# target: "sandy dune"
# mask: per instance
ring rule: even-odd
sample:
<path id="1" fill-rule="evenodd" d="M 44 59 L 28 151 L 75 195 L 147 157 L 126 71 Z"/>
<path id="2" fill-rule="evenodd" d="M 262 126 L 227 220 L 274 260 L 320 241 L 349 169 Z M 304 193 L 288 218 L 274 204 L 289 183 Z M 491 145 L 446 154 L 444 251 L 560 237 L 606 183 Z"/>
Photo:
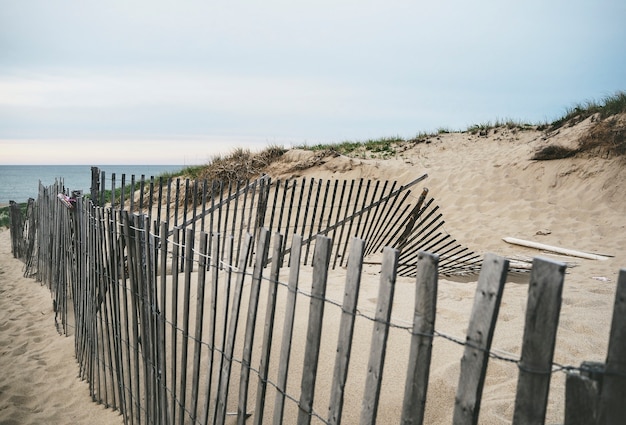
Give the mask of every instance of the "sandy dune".
<path id="1" fill-rule="evenodd" d="M 430 176 L 421 185 L 428 188 L 444 214 L 446 231 L 464 245 L 481 254 L 491 252 L 512 258 L 527 258 L 539 255 L 572 264 L 566 276 L 555 357 L 555 363 L 578 366 L 582 361 L 605 361 L 618 269 L 626 266 L 626 160 L 595 155 L 548 161 L 534 161 L 530 159 L 535 150 L 550 143 L 571 144 L 592 125 L 589 120 L 550 136 L 535 130 L 496 129 L 483 136 L 466 133 L 440 134 L 420 143 L 403 145 L 391 159 L 360 159 L 330 156 L 317 161 L 314 168 L 300 169 L 301 164 L 311 159 L 311 152 L 292 150 L 268 171 L 273 177 L 285 178 L 313 176 L 325 179 L 374 178 L 407 182 L 425 173 Z M 0 236 L 0 424 L 37 423 L 114 424 L 123 422 L 121 416 L 91 402 L 86 384 L 78 379 L 72 339 L 59 336 L 54 329 L 54 315 L 47 290 L 32 279 L 22 278 L 22 264 L 12 258 L 8 231 L 1 231 Z M 438 337 L 434 343 L 426 424 L 451 423 L 462 347 Z M 528 275 L 510 277 L 505 289 L 493 344 L 493 350 L 506 356 L 519 356 L 525 314 Z M 436 330 L 463 340 L 471 309 L 477 276 L 459 279 L 440 278 Z M 518 371 L 515 364 L 491 360 L 481 410 L 480 424 L 511 423 Z M 384 418 L 400 409 L 406 366 L 389 355 L 385 372 L 388 381 L 398 384 L 383 388 L 379 418 Z M 501 239 L 508 236 L 612 256 L 605 261 L 560 256 L 506 243 Z M 553 377 L 546 423 L 563 423 L 565 373 L 556 372 Z M 402 277 L 397 285 L 393 316 L 398 320 L 410 321 L 413 305 L 413 281 Z M 375 307 L 377 266 L 367 266 L 364 277 L 375 284 L 364 286 L 360 298 Z M 342 270 L 335 270 L 331 278 L 330 294 L 341 296 Z M 408 348 L 400 343 L 405 340 L 392 332 L 389 342 L 400 359 Z M 359 411 L 348 411 L 345 423 L 356 423 Z M 367 347 L 354 351 L 366 356 Z M 318 397 L 325 400 L 327 396 L 321 388 Z M 320 372 L 332 374 L 332 367 L 327 367 Z"/>

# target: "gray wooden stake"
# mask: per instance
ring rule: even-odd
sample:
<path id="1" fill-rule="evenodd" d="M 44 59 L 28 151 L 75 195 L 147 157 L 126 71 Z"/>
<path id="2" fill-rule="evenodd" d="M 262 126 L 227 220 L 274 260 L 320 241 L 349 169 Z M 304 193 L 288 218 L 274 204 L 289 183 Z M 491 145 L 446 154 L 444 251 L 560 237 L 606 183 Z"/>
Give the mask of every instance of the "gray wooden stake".
<path id="1" fill-rule="evenodd" d="M 566 265 L 561 263 L 539 258 L 534 258 L 530 280 L 521 358 L 519 366 L 519 372 L 513 421 L 514 425 L 525 424 L 544 424 L 551 374 L 551 370 L 560 311 L 562 290 Z"/>
<path id="2" fill-rule="evenodd" d="M 416 292 L 412 335 L 410 348 L 409 363 L 406 380 L 402 413 L 401 424 L 419 425 L 423 423 L 430 367 L 436 313 L 438 274 L 438 256 L 420 251 L 418 256 L 417 265 Z"/>
<path id="3" fill-rule="evenodd" d="M 232 307 L 230 319 L 228 326 L 228 333 L 223 355 L 223 362 L 220 373 L 218 389 L 218 396 L 216 406 L 215 424 L 225 424 L 227 402 L 235 342 L 238 324 L 240 306 L 243 287 L 252 240 L 252 236 L 248 233 L 244 241 L 242 253 L 239 260 L 237 274 L 237 278 L 232 303 Z"/>
<path id="4" fill-rule="evenodd" d="M 328 419 L 328 423 L 333 424 L 340 424 L 341 420 L 345 387 L 347 379 L 350 358 L 353 338 L 354 325 L 360 287 L 363 262 L 363 254 L 365 245 L 365 241 L 361 239 L 352 238 L 351 247 L 348 260 L 347 273 L 337 347 L 332 385 Z"/>
<path id="5" fill-rule="evenodd" d="M 310 425 L 313 404 L 321 338 L 327 280 L 330 257 L 332 247 L 330 238 L 317 235 L 313 263 L 313 272 L 312 291 L 310 304 L 307 335 L 301 384 L 301 392 L 297 425 Z"/>
<path id="6" fill-rule="evenodd" d="M 288 291 L 285 308 L 285 317 L 283 327 L 282 339 L 279 359 L 273 422 L 274 425 L 282 425 L 283 419 L 284 405 L 289 365 L 291 345 L 294 323 L 299 276 L 301 258 L 302 236 L 298 235 L 294 235 L 292 241 L 288 287 Z"/>
<path id="7" fill-rule="evenodd" d="M 612 320 L 605 371 L 600 400 L 600 424 L 608 424 L 621 423 L 626 417 L 626 404 L 625 400 L 626 388 L 626 269 L 621 269 L 619 274 Z"/>
<path id="8" fill-rule="evenodd" d="M 364 425 L 376 423 L 376 419 L 385 358 L 387 340 L 389 329 L 397 271 L 399 251 L 386 246 L 383 250 L 383 258 L 377 306 L 368 364 L 366 382 L 361 411 L 360 424 Z"/>
<path id="9" fill-rule="evenodd" d="M 459 381 L 457 389 L 453 419 L 453 424 L 474 424 L 478 423 L 480 404 L 488 361 L 488 353 L 490 349 L 509 264 L 508 260 L 493 254 L 487 254 L 484 259 L 476 290 L 473 307 L 468 328 L 464 353 L 461 362 Z"/>
<path id="10" fill-rule="evenodd" d="M 244 425 L 247 415 L 247 404 L 249 381 L 250 369 L 256 324 L 261 282 L 263 270 L 268 255 L 270 240 L 270 235 L 266 229 L 262 227 L 257 247 L 256 260 L 254 266 L 247 315 L 241 366 L 237 420 L 238 425 Z"/>
<path id="11" fill-rule="evenodd" d="M 268 285 L 268 294 L 265 319 L 263 341 L 259 370 L 259 377 L 257 386 L 256 401 L 256 405 L 254 415 L 254 424 L 261 424 L 263 421 L 263 414 L 264 410 L 268 376 L 273 334 L 277 293 L 280 269 L 282 264 L 283 238 L 281 234 L 276 233 L 274 237 L 274 243 L 273 258 Z"/>

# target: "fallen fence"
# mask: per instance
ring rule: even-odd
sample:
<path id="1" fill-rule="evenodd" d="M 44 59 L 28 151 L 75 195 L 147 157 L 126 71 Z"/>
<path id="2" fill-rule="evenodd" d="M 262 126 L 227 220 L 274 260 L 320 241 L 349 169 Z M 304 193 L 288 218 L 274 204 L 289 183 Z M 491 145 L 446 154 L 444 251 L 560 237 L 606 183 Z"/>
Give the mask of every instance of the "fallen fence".
<path id="1" fill-rule="evenodd" d="M 289 199 L 309 198 L 307 193 L 323 193 L 321 183 L 289 194 L 289 183 L 264 186 L 289 195 L 270 198 L 271 191 L 251 191 L 266 184 L 262 181 L 233 185 L 197 207 L 198 194 L 208 192 L 207 185 L 183 201 L 166 202 L 166 212 L 142 200 L 127 207 L 98 206 L 76 195 L 70 209 L 56 197 L 62 187 L 41 188 L 37 206 L 37 248 L 32 256 L 20 251 L 36 268 L 36 277 L 52 291 L 59 332 L 74 336 L 80 376 L 88 382 L 93 400 L 120 411 L 126 424 L 222 423 L 348 423 L 345 414 L 348 383 L 356 374 L 366 376 L 360 398 L 360 423 L 423 424 L 428 389 L 431 352 L 435 338 L 463 345 L 453 423 L 478 423 L 487 366 L 490 359 L 504 360 L 490 349 L 509 264 L 506 259 L 489 254 L 483 258 L 465 341 L 456 339 L 435 329 L 438 276 L 446 256 L 411 250 L 411 272 L 415 279 L 414 324 L 393 323 L 392 312 L 396 279 L 407 266 L 401 257 L 421 227 L 438 214 L 425 209 L 419 198 L 416 203 L 398 211 L 399 195 L 386 188 L 378 199 L 357 196 L 351 208 L 335 205 L 332 216 L 324 206 L 333 204 L 332 190 L 323 195 L 320 208 L 326 223 L 313 229 L 285 222 L 299 213 L 282 216 Z M 625 418 L 626 359 L 626 270 L 620 271 L 606 364 L 571 367 L 552 363 L 566 265 L 536 258 L 531 271 L 524 337 L 520 357 L 503 359 L 516 364 L 519 370 L 513 424 L 544 423 L 550 378 L 555 371 L 567 371 L 565 424 L 614 424 Z M 410 348 L 405 382 L 396 387 L 404 402 L 396 418 L 380 418 L 378 412 L 390 331 L 406 329 Z M 369 256 L 390 239 L 403 243 L 382 249 L 376 310 L 371 316 L 358 309 L 362 270 Z M 345 266 L 343 301 L 328 299 L 329 274 L 336 261 Z M 366 366 L 356 372 L 352 352 L 356 342 L 370 349 Z M 225 208 L 228 204 L 262 205 L 269 200 L 281 207 L 269 208 L 270 216 L 257 213 L 265 208 Z M 319 367 L 333 367 L 330 383 L 320 380 Z M 322 401 L 315 395 L 319 386 L 330 387 L 331 398 Z M 402 225 L 380 228 L 372 219 L 387 223 L 393 218 Z M 336 344 L 321 335 L 330 328 L 335 329 Z M 179 181 L 173 195 L 168 184 L 166 198 L 178 198 Z M 308 319 L 299 322 L 296 311 L 308 311 Z M 367 242 L 361 234 L 384 242 Z M 163 199 L 150 190 L 149 199 Z M 302 230 L 316 233 L 313 239 Z"/>

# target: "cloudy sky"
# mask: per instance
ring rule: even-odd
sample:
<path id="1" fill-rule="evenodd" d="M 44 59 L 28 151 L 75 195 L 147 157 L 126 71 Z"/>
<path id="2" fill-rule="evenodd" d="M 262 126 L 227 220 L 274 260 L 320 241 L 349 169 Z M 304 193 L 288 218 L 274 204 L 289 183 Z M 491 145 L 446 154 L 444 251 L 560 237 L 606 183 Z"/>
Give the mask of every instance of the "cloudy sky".
<path id="1" fill-rule="evenodd" d="M 529 122 L 550 121 L 561 116 L 567 107 L 589 100 L 599 100 L 626 88 L 626 6 L 624 0 L 526 0 L 371 1 L 317 0 L 313 1 L 105 0 L 0 0 L 0 164 L 66 163 L 93 164 L 134 163 L 197 164 L 238 147 L 260 149 L 271 144 L 289 146 L 396 136 L 408 138 L 437 128 L 464 129 L 469 125 L 509 118 Z"/>

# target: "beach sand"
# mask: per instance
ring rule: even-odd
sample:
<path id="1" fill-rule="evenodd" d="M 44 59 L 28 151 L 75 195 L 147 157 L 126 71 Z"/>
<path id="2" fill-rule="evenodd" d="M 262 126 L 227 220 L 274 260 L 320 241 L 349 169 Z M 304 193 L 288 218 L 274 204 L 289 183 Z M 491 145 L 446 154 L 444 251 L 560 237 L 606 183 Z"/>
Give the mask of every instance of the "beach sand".
<path id="1" fill-rule="evenodd" d="M 311 152 L 291 150 L 267 172 L 274 177 L 313 177 L 325 179 L 367 178 L 397 180 L 403 184 L 425 173 L 430 176 L 419 185 L 428 188 L 443 212 L 444 230 L 470 249 L 482 255 L 489 252 L 513 258 L 541 256 L 573 265 L 567 269 L 554 361 L 559 364 L 577 366 L 584 361 L 605 361 L 618 271 L 626 266 L 626 196 L 626 168 L 624 159 L 595 156 L 536 162 L 530 159 L 536 149 L 549 143 L 572 144 L 591 124 L 587 120 L 548 138 L 541 131 L 501 129 L 483 136 L 466 133 L 441 134 L 421 143 L 407 145 L 388 159 L 359 159 L 329 156 L 317 162 L 315 168 L 303 169 L 298 165 L 310 160 Z M 87 384 L 77 379 L 78 369 L 73 353 L 73 339 L 57 335 L 49 293 L 34 280 L 22 278 L 22 263 L 12 258 L 8 230 L 0 234 L 0 423 L 66 423 L 121 424 L 122 416 L 90 401 Z M 434 339 L 425 424 L 451 424 L 463 347 L 442 338 Z M 519 357 L 523 333 L 529 275 L 509 276 L 504 292 L 491 350 L 506 357 Z M 478 276 L 458 278 L 439 277 L 436 330 L 464 341 Z M 483 394 L 480 424 L 511 423 L 517 380 L 517 366 L 513 363 L 491 359 Z M 385 418 L 396 417 L 402 404 L 408 347 L 406 331 L 391 331 L 378 423 L 388 423 Z M 503 242 L 503 237 L 514 237 L 572 249 L 613 256 L 605 261 L 560 256 Z M 414 281 L 410 278 L 398 278 L 392 316 L 395 322 L 411 322 L 414 296 Z M 563 423 L 565 373 L 553 373 L 546 423 Z M 380 266 L 365 266 L 359 308 L 375 310 Z M 322 350 L 321 382 L 331 381 L 336 333 L 328 332 Z M 361 391 L 352 391 L 347 395 L 344 423 L 358 423 Z M 331 271 L 327 297 L 341 301 L 345 272 L 340 269 Z M 367 364 L 368 344 L 353 348 L 354 364 Z M 323 385 L 316 392 L 316 400 L 326 404 L 330 393 Z M 365 376 L 355 374 L 349 377 L 357 389 Z M 302 347 L 294 347 L 294 359 L 301 357 Z M 303 285 L 311 280 L 303 267 Z M 302 308 L 297 314 L 305 316 L 309 310 Z"/>
<path id="2" fill-rule="evenodd" d="M 23 263 L 12 256 L 10 232 L 4 228 L 0 233 L 0 425 L 43 424 L 86 424 L 95 425 L 122 424 L 123 420 L 119 413 L 92 402 L 87 383 L 78 378 L 79 371 L 74 352 L 74 338 L 62 336 L 56 331 L 50 292 L 46 286 L 42 286 L 33 279 L 23 277 Z"/>

